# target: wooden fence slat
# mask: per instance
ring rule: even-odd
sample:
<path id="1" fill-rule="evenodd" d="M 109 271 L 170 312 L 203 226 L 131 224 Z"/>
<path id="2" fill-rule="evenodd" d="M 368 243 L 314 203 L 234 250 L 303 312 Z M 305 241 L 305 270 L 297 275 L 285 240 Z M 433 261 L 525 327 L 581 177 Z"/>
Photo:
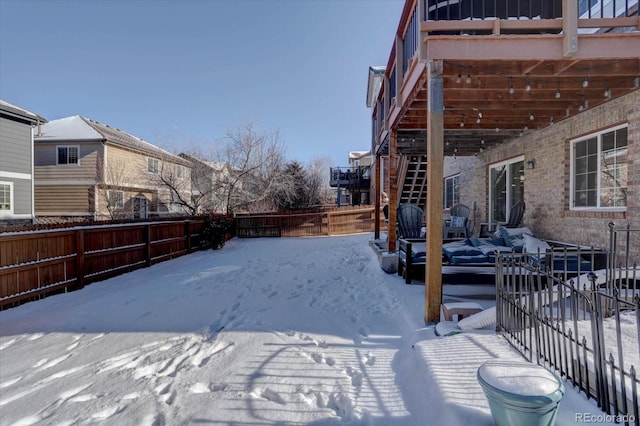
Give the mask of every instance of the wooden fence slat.
<path id="1" fill-rule="evenodd" d="M 86 284 L 183 255 L 199 248 L 199 242 L 206 219 L 200 217 L 179 220 L 87 226 L 42 231 L 38 230 L 0 234 L 0 310 L 30 300 L 34 300 L 53 293 L 81 288 Z M 230 219 L 225 214 L 218 219 Z"/>
<path id="2" fill-rule="evenodd" d="M 375 228 L 375 214 L 374 207 L 366 207 L 310 212 L 294 212 L 283 214 L 269 213 L 271 214 L 244 215 L 236 217 L 236 236 L 245 238 L 266 237 L 274 237 L 279 236 L 286 237 L 335 235 L 366 232 L 373 232 Z"/>

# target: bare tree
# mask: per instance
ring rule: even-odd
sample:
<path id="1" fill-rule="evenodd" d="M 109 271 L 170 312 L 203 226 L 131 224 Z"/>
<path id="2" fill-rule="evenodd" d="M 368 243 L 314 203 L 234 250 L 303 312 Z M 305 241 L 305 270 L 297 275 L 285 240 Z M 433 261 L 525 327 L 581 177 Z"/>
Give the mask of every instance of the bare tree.
<path id="1" fill-rule="evenodd" d="M 274 194 L 287 190 L 287 182 L 282 173 L 285 164 L 284 155 L 285 150 L 284 146 L 280 141 L 278 133 L 259 133 L 251 123 L 236 128 L 227 132 L 224 147 L 218 157 L 218 162 L 227 166 L 225 172 L 218 181 L 218 190 L 225 202 L 226 212 L 231 213 L 241 210 L 253 211 L 274 209 L 272 201 Z"/>
<path id="2" fill-rule="evenodd" d="M 334 196 L 330 186 L 330 178 L 329 174 L 332 161 L 329 156 L 313 158 L 307 168 L 307 173 L 309 184 L 309 200 L 310 204 L 321 205 L 331 203 Z"/>
<path id="3" fill-rule="evenodd" d="M 192 200 L 191 179 L 191 172 L 193 168 L 189 162 L 185 160 L 185 164 L 179 164 L 174 158 L 169 160 L 169 155 L 161 158 L 159 174 L 155 175 L 159 185 L 167 189 L 169 193 L 169 199 L 167 201 L 169 206 L 169 210 L 175 213 L 183 212 L 192 215 L 196 215 L 199 209 L 194 204 Z"/>
<path id="4" fill-rule="evenodd" d="M 226 172 L 226 166 L 213 161 L 206 160 L 210 156 L 205 156 L 198 148 L 188 153 L 182 153 L 178 155 L 191 163 L 191 195 L 189 209 L 192 214 L 203 213 L 223 212 L 226 211 L 223 200 L 220 197 L 219 181 Z"/>

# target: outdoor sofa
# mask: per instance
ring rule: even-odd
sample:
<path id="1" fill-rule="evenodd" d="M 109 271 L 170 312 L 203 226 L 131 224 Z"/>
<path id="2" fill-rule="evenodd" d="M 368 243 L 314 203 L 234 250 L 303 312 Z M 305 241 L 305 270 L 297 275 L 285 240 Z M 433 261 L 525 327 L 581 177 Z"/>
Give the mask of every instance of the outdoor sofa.
<path id="1" fill-rule="evenodd" d="M 587 247 L 564 242 L 538 239 L 528 227 L 513 228 L 499 227 L 491 237 L 483 238 L 467 238 L 443 243 L 442 258 L 443 266 L 476 267 L 468 269 L 469 273 L 486 275 L 493 274 L 497 254 L 516 255 L 526 252 L 529 263 L 532 269 L 550 270 L 555 273 L 564 272 L 565 276 L 574 275 L 603 267 L 606 260 L 604 251 Z M 402 275 L 407 284 L 411 283 L 412 277 L 423 271 L 426 263 L 426 241 L 422 239 L 398 239 L 398 275 Z M 458 267 L 456 274 L 464 274 Z"/>

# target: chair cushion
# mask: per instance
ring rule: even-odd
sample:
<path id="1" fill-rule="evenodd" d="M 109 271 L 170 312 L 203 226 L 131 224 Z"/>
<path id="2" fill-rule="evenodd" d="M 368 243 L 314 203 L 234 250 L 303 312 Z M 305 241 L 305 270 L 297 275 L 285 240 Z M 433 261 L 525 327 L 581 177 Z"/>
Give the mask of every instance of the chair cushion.
<path id="1" fill-rule="evenodd" d="M 461 216 L 452 216 L 450 220 L 450 226 L 453 227 L 464 227 L 465 225 L 466 218 Z"/>

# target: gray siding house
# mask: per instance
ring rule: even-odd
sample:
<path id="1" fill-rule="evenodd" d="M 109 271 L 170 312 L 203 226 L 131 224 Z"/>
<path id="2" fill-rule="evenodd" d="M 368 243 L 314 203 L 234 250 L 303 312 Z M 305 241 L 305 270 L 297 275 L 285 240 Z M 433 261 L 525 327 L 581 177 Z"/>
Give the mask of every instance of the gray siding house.
<path id="1" fill-rule="evenodd" d="M 39 115 L 4 101 L 0 99 L 0 226 L 31 224 L 35 221 L 34 206 L 33 163 L 33 144 L 34 138 L 33 127 L 48 121 Z"/>

